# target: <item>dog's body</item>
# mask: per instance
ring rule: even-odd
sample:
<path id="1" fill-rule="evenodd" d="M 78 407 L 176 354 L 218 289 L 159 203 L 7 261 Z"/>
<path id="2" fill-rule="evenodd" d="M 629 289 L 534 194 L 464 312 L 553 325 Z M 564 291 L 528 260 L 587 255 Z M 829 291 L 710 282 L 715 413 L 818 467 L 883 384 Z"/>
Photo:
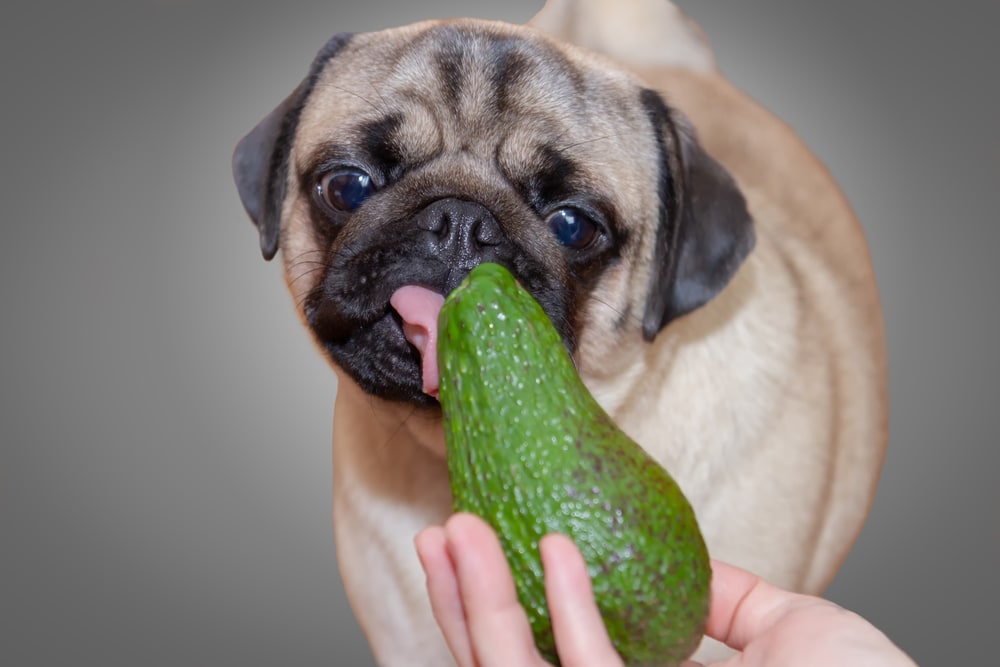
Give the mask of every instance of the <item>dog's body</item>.
<path id="1" fill-rule="evenodd" d="M 333 39 L 302 87 L 238 148 L 236 172 L 244 202 L 261 231 L 265 255 L 283 249 L 290 289 L 318 340 L 334 360 L 339 380 L 334 421 L 334 517 L 339 563 L 350 601 L 381 665 L 449 665 L 449 656 L 432 617 L 411 540 L 421 528 L 442 522 L 452 512 L 439 411 L 420 392 L 420 371 L 395 362 L 392 373 L 409 378 L 401 387 L 372 386 L 371 357 L 390 354 L 370 341 L 344 352 L 345 331 L 379 326 L 371 340 L 403 341 L 397 318 L 355 326 L 327 304 L 372 279 L 421 283 L 444 292 L 462 271 L 430 274 L 408 266 L 427 262 L 411 255 L 405 268 L 363 269 L 349 263 L 377 246 L 364 267 L 389 254 L 374 215 L 400 217 L 400 202 L 421 196 L 421 210 L 404 214 L 422 222 L 436 199 L 489 202 L 474 231 L 495 220 L 505 240 L 473 243 L 476 258 L 458 253 L 463 263 L 502 260 L 535 292 L 560 323 L 586 384 L 619 424 L 669 469 L 693 503 L 712 556 L 746 567 L 785 587 L 817 593 L 828 583 L 856 537 L 874 494 L 886 439 L 885 373 L 879 304 L 864 238 L 852 213 L 826 171 L 785 125 L 738 92 L 719 75 L 701 35 L 666 1 L 633 3 L 661 19 L 642 23 L 647 32 L 626 43 L 613 35 L 620 26 L 604 15 L 614 2 L 551 2 L 534 21 L 538 29 L 618 58 L 692 122 L 701 147 L 684 132 L 684 120 L 617 75 L 611 62 L 546 40 L 532 30 L 479 23 L 419 24 L 358 42 Z M 586 211 L 613 209 L 598 225 L 608 242 L 586 258 L 531 235 L 513 191 L 484 160 L 520 166 L 538 151 L 525 149 L 554 119 L 572 141 L 556 165 L 595 191 L 611 180 L 601 204 L 573 203 Z M 362 191 L 365 208 L 317 213 L 308 196 L 316 166 L 346 160 L 329 142 L 334 129 L 357 127 L 364 116 L 361 144 L 391 133 L 393 152 L 429 139 L 417 167 L 398 177 L 372 176 L 385 196 L 377 199 L 350 170 L 335 204 Z M 526 67 L 547 86 L 521 80 L 510 105 L 565 104 L 546 98 L 544 88 L 565 84 L 592 91 L 582 111 L 559 109 L 497 139 L 473 96 Z M 704 239 L 660 241 L 655 206 L 685 208 L 707 228 L 717 224 L 710 252 L 672 262 L 672 274 L 659 279 L 658 262 Z M 436 81 L 420 55 L 458 40 L 469 63 L 478 49 L 516 56 L 517 67 L 476 84 L 471 68 L 438 67 Z M 430 77 L 403 121 L 377 123 L 406 93 L 393 88 L 409 67 Z M 339 59 L 368 66 L 367 86 L 328 66 Z M 390 66 L 363 60 L 372 43 L 395 55 Z M 317 231 L 315 220 L 325 214 L 336 221 L 336 232 Z M 670 168 L 672 190 L 656 183 L 655 171 Z M 646 120 L 671 126 L 652 140 Z M 682 293 L 663 280 L 697 282 Z M 686 277 L 712 261 L 711 277 Z M 403 189 L 414 178 L 414 191 L 391 197 L 390 188 Z M 365 292 L 364 307 L 388 299 Z M 601 142 L 623 143 L 620 156 Z M 739 187 L 706 156 L 700 147 L 721 164 Z M 558 51 L 558 64 L 537 69 Z M 463 204 L 440 215 L 452 220 Z"/>

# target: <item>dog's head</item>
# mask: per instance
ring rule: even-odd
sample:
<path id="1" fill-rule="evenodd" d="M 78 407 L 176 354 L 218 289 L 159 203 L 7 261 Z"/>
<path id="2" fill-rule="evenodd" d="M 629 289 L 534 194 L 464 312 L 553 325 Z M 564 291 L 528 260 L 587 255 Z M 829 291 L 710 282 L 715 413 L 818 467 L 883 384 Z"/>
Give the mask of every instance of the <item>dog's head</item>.
<path id="1" fill-rule="evenodd" d="M 740 192 L 727 172 L 701 149 L 681 119 L 657 94 L 601 58 L 552 41 L 529 29 L 488 21 L 425 22 L 384 32 L 335 36 L 319 53 L 303 83 L 237 145 L 233 170 L 243 206 L 259 230 L 262 252 L 269 260 L 281 249 L 288 285 L 314 337 L 334 362 L 366 391 L 388 399 L 433 406 L 434 400 L 423 392 L 420 355 L 403 333 L 403 321 L 389 301 L 402 286 L 418 286 L 445 295 L 480 261 L 504 264 L 540 302 L 572 351 L 583 334 L 611 345 L 637 331 L 651 341 L 666 324 L 707 302 L 726 285 L 754 243 L 752 224 Z"/>

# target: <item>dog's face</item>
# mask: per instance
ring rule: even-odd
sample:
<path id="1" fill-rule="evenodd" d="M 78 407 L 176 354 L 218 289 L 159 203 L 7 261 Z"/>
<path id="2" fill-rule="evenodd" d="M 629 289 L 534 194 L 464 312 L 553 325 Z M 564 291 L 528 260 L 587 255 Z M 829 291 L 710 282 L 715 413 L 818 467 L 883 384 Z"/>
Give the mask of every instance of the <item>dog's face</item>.
<path id="1" fill-rule="evenodd" d="M 392 400 L 435 405 L 422 389 L 420 356 L 407 339 L 389 298 L 402 286 L 415 284 L 446 295 L 478 262 L 491 261 L 506 265 L 547 311 L 570 350 L 610 348 L 637 331 L 651 341 L 666 324 L 700 306 L 724 287 L 753 244 L 752 226 L 743 199 L 729 175 L 701 149 L 659 96 L 599 58 L 552 42 L 530 30 L 490 21 L 427 22 L 385 32 L 336 36 L 321 50 L 302 84 L 238 145 L 233 169 L 243 204 L 260 231 L 262 251 L 268 260 L 281 248 L 289 286 L 305 322 L 331 360 L 368 392 Z"/>

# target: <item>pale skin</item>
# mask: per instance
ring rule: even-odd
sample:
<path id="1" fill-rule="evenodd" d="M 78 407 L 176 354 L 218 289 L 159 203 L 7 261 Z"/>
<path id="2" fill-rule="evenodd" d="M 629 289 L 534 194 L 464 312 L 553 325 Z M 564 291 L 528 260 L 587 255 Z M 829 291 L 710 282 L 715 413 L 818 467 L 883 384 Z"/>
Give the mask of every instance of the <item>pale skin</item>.
<path id="1" fill-rule="evenodd" d="M 707 635 L 738 651 L 734 656 L 714 665 L 730 667 L 840 666 L 865 667 L 915 667 L 915 663 L 881 632 L 862 617 L 822 598 L 791 593 L 776 587 L 750 573 L 718 561 L 712 561 L 713 577 Z M 456 514 L 443 525 L 427 528 L 415 538 L 416 549 L 427 577 L 427 587 L 436 620 L 459 667 L 545 667 L 549 665 L 536 651 L 527 617 L 518 602 L 511 572 L 495 533 L 484 521 L 470 514 Z M 624 667 L 611 643 L 596 607 L 582 556 L 570 539 L 561 535 L 547 535 L 540 542 L 547 597 L 559 656 L 564 667 Z"/>

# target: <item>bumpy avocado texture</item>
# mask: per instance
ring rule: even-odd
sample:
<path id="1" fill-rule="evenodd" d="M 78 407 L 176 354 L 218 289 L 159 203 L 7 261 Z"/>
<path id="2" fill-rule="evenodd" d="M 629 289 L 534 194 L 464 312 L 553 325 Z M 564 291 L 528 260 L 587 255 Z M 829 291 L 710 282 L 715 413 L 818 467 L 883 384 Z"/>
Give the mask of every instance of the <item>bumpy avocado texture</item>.
<path id="1" fill-rule="evenodd" d="M 703 635 L 708 611 L 710 576 L 709 558 L 691 506 L 671 476 L 612 421 L 583 384 L 559 334 L 535 299 L 499 264 L 481 264 L 446 299 L 439 318 L 438 360 L 441 374 L 440 397 L 443 413 L 454 508 L 480 515 L 497 531 L 513 572 L 520 601 L 527 612 L 539 650 L 549 660 L 559 665 L 546 602 L 538 540 L 555 531 L 572 537 L 586 560 L 598 605 L 612 641 L 627 665 L 675 665 L 691 655 Z"/>

